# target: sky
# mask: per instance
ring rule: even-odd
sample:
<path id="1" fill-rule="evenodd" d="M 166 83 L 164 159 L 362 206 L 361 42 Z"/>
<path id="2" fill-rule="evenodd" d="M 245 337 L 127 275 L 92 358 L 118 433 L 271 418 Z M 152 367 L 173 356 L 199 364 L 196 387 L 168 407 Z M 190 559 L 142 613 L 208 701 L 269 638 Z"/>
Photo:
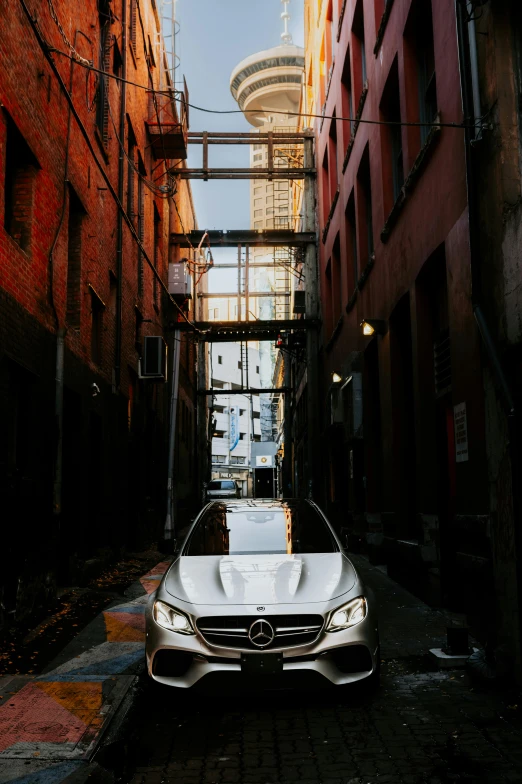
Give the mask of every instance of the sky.
<path id="1" fill-rule="evenodd" d="M 213 109 L 239 109 L 229 90 L 230 75 L 235 66 L 244 58 L 254 53 L 280 44 L 283 25 L 280 16 L 284 8 L 280 0 L 176 0 L 176 15 L 180 26 L 176 44 L 180 62 L 178 70 L 180 80 L 186 76 L 191 104 Z M 193 194 L 200 228 L 233 229 L 249 228 L 249 181 L 192 181 Z M 253 129 L 241 114 L 222 115 L 208 114 L 190 109 L 190 131 L 248 131 Z M 249 165 L 249 147 L 219 146 L 209 147 L 209 165 L 221 167 L 226 165 L 245 167 Z M 289 7 L 291 15 L 290 30 L 297 45 L 303 45 L 303 23 L 304 0 L 292 0 Z M 188 166 L 201 166 L 201 145 L 192 145 Z"/>

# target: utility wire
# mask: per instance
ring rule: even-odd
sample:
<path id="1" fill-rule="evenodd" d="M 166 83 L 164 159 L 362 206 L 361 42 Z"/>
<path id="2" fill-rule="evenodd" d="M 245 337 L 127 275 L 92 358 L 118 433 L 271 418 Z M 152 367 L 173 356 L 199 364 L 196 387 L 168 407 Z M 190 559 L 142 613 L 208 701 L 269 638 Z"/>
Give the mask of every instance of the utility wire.
<path id="1" fill-rule="evenodd" d="M 36 39 L 58 82 L 71 109 L 72 113 L 94 161 L 110 193 L 130 231 L 131 235 L 141 251 L 147 263 L 171 302 L 182 317 L 198 334 L 204 334 L 187 317 L 183 311 L 171 296 L 169 291 L 148 255 L 136 231 L 132 222 L 120 201 L 111 181 L 97 156 L 87 131 L 80 117 L 70 94 L 54 61 L 51 56 L 51 50 L 41 32 L 37 22 L 32 16 L 25 0 L 19 0 L 23 10 L 35 35 Z"/>
<path id="2" fill-rule="evenodd" d="M 321 119 L 328 119 L 345 122 L 354 122 L 373 125 L 409 127 L 434 127 L 464 129 L 477 129 L 479 123 L 453 122 L 420 122 L 360 119 L 356 121 L 354 118 L 302 112 L 285 112 L 286 115 L 300 118 Z M 81 66 L 116 80 L 147 91 L 151 92 L 150 88 L 146 86 L 109 73 L 97 68 L 87 61 L 83 62 L 77 61 Z M 243 114 L 254 113 L 259 114 L 259 110 L 244 110 L 238 109 L 220 110 L 203 107 L 187 102 L 187 106 L 195 110 L 205 113 L 222 115 L 227 114 Z M 47 47 L 49 52 L 58 54 L 68 58 L 77 60 L 73 56 L 54 47 Z M 166 91 L 154 90 L 153 92 L 158 95 L 172 95 L 174 91 L 179 95 L 181 91 L 175 90 Z M 265 108 L 265 113 L 273 112 L 279 114 L 282 110 L 274 108 Z M 485 114 L 481 119 L 485 118 Z"/>

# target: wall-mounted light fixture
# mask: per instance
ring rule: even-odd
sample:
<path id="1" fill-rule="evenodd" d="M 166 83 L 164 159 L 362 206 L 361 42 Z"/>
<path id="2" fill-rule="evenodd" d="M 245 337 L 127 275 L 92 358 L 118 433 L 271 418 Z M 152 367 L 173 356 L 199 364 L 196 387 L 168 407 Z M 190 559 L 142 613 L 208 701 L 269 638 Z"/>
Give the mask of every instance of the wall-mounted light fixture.
<path id="1" fill-rule="evenodd" d="M 386 334 L 387 330 L 387 323 L 385 320 L 373 319 L 363 319 L 360 324 L 364 336 L 372 336 L 375 334 L 382 335 Z"/>
<path id="2" fill-rule="evenodd" d="M 335 385 L 336 384 L 340 383 L 343 379 L 343 377 L 338 373 L 334 371 L 332 374 L 332 381 Z"/>

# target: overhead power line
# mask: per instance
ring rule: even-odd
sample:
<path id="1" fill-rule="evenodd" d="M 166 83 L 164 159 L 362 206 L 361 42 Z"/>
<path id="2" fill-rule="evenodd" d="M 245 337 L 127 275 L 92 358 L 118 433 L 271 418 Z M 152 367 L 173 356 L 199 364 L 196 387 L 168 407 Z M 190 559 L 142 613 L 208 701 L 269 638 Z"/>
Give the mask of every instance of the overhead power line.
<path id="1" fill-rule="evenodd" d="M 477 127 L 475 123 L 457 122 L 423 122 L 382 120 L 358 119 L 333 115 L 327 115 L 303 112 L 294 112 L 287 111 L 283 113 L 289 116 L 316 119 L 328 119 L 345 122 L 389 126 L 414 127 L 434 127 L 461 129 L 473 129 Z M 46 47 L 50 53 L 55 53 L 75 61 L 82 67 L 116 80 L 158 95 L 172 94 L 172 91 L 151 90 L 148 86 L 137 83 L 109 73 L 97 68 L 89 62 L 80 62 L 73 56 L 54 47 Z M 226 114 L 241 114 L 252 113 L 259 114 L 259 110 L 223 109 L 212 109 L 200 106 L 187 102 L 187 107 L 205 113 L 221 115 Z M 280 114 L 282 110 L 275 108 L 265 108 L 263 112 Z M 174 91 L 179 95 L 179 91 Z"/>

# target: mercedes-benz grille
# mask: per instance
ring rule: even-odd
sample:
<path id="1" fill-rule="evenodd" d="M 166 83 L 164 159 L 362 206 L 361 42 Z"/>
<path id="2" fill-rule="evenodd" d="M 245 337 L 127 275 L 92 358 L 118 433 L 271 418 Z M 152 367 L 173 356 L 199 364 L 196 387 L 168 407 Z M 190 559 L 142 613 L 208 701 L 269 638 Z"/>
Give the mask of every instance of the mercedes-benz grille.
<path id="1" fill-rule="evenodd" d="M 250 650 L 268 650 L 276 648 L 287 648 L 311 644 L 316 640 L 323 626 L 323 617 L 319 615 L 285 615 L 263 616 L 232 616 L 200 617 L 197 621 L 198 630 L 209 644 L 220 647 Z M 271 635 L 261 638 L 262 645 L 255 644 L 256 634 L 249 634 L 253 625 L 261 620 L 265 621 L 273 631 L 273 639 L 267 642 Z"/>

